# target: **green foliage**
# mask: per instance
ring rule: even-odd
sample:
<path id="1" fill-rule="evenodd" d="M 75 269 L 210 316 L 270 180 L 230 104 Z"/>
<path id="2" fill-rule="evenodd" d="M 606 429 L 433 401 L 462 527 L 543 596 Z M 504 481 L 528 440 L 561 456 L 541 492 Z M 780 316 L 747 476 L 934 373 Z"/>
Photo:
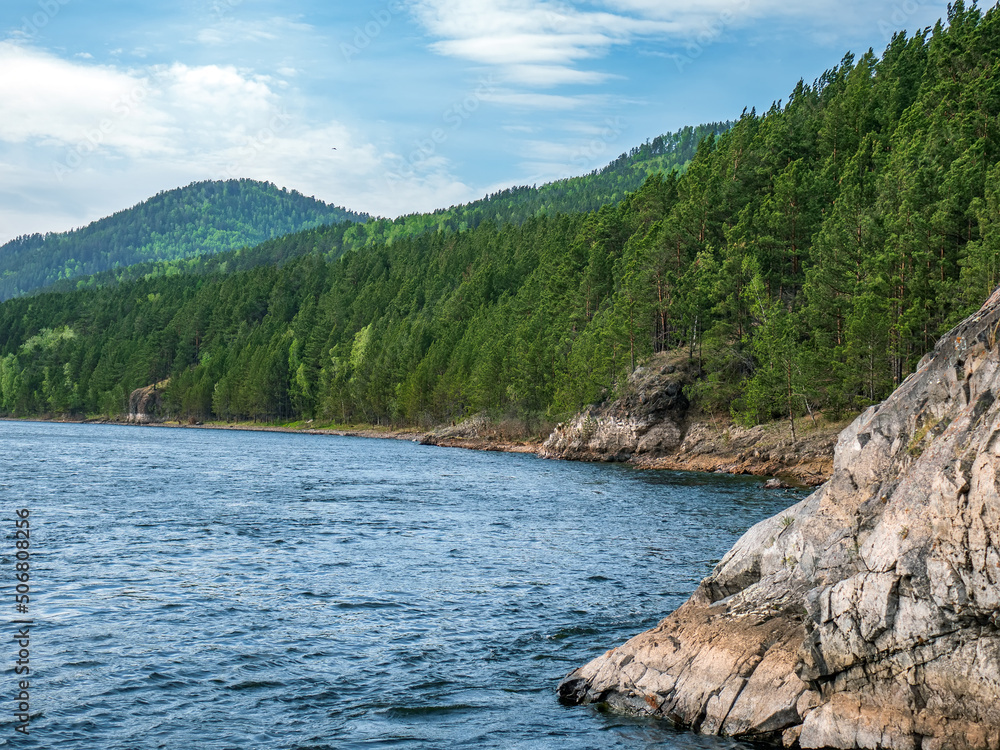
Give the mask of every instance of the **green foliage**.
<path id="1" fill-rule="evenodd" d="M 17 238 L 0 247 L 0 300 L 17 296 L 54 283 L 141 263 L 172 261 L 242 248 L 293 232 L 335 222 L 367 221 L 367 217 L 270 184 L 247 180 L 231 180 L 223 182 L 202 182 L 164 192 L 134 207 L 70 232 L 28 235 Z M 63 281 L 63 289 L 75 288 L 75 283 Z"/>
<path id="2" fill-rule="evenodd" d="M 885 399 L 952 323 L 976 309 L 1000 280 L 1000 88 L 1000 8 L 983 12 L 958 2 L 949 11 L 949 23 L 910 37 L 896 35 L 882 57 L 849 55 L 810 86 L 801 81 L 788 101 L 761 114 L 746 112 L 730 129 L 710 128 L 695 150 L 687 135 L 624 158 L 612 171 L 537 189 L 516 189 L 464 207 L 391 221 L 332 225 L 268 241 L 251 249 L 118 271 L 111 285 L 70 294 L 43 294 L 0 304 L 0 409 L 8 413 L 120 413 L 131 389 L 170 378 L 164 404 L 178 418 L 308 419 L 425 425 L 478 413 L 563 418 L 585 405 L 614 397 L 636 365 L 657 352 L 684 351 L 704 377 L 687 391 L 704 409 L 727 410 L 746 423 L 823 409 L 839 414 Z M 629 194 L 612 195 L 640 162 L 671 167 L 641 180 Z M 675 169 L 685 147 L 694 151 L 683 172 Z"/>
<path id="3" fill-rule="evenodd" d="M 684 170 L 703 138 L 726 131 L 732 123 L 711 123 L 660 136 L 623 154 L 600 171 L 539 186 L 521 186 L 493 193 L 478 201 L 425 214 L 414 214 L 393 219 L 371 219 L 361 223 L 365 216 L 327 207 L 334 213 L 325 226 L 282 237 L 295 228 L 288 225 L 288 217 L 271 215 L 270 233 L 253 239 L 262 243 L 251 248 L 249 238 L 236 237 L 227 245 L 190 246 L 190 225 L 171 235 L 181 249 L 136 258 L 132 253 L 99 267 L 111 269 L 95 273 L 96 267 L 87 266 L 23 288 L 3 284 L 3 268 L 0 264 L 0 300 L 46 284 L 47 291 L 71 291 L 163 275 L 231 273 L 263 265 L 279 264 L 304 254 L 317 253 L 332 261 L 348 252 L 385 244 L 431 232 L 451 233 L 477 227 L 484 223 L 521 225 L 530 218 L 592 211 L 619 203 L 640 187 L 649 175 Z M 36 236 L 16 239 L 9 247 L 21 244 L 33 248 L 40 240 L 54 238 L 74 244 L 75 234 Z M 149 211 L 136 213 L 145 204 L 117 215 L 141 227 Z M 38 263 L 44 262 L 47 251 L 38 250 Z M 300 226 L 315 226 L 323 222 L 311 221 Z M 267 207 L 273 213 L 282 206 Z M 344 218 L 352 221 L 329 224 Z M 237 184 L 258 185 L 245 180 Z M 76 251 L 76 255 L 86 255 L 88 251 Z M 201 183 L 208 186 L 227 183 Z"/>

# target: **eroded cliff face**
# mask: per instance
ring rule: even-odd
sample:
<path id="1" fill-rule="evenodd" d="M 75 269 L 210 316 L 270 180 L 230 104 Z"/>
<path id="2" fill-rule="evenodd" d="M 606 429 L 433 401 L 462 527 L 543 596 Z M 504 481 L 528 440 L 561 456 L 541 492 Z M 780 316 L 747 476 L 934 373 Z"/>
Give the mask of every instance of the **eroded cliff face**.
<path id="1" fill-rule="evenodd" d="M 162 420 L 162 390 L 168 381 L 136 389 L 130 394 L 128 412 L 125 419 L 126 423 L 133 424 L 151 424 Z"/>
<path id="2" fill-rule="evenodd" d="M 979 750 L 1000 748 L 1000 404 L 1000 289 L 981 310 L 948 335 L 888 400 L 862 414 L 837 440 L 832 479 L 800 504 L 749 529 L 685 605 L 658 625 L 570 674 L 559 687 L 561 699 L 573 703 L 604 703 L 619 711 L 660 716 L 701 732 L 783 743 L 786 747 L 915 750 Z"/>
<path id="3" fill-rule="evenodd" d="M 636 369 L 630 377 L 624 395 L 607 406 L 590 406 L 571 421 L 559 425 L 545 442 L 539 452 L 542 457 L 575 460 L 608 461 L 625 461 L 643 455 L 659 456 L 676 451 L 683 441 L 688 401 L 682 390 L 685 383 L 692 382 L 687 371 L 661 356 L 647 366 Z"/>
<path id="4" fill-rule="evenodd" d="M 786 422 L 745 428 L 710 414 L 690 414 L 684 387 L 697 379 L 697 365 L 683 354 L 661 353 L 631 375 L 620 398 L 605 404 L 590 406 L 570 420 L 557 426 L 536 452 L 544 458 L 588 461 L 627 462 L 640 468 L 732 473 L 765 476 L 781 475 L 803 484 L 814 486 L 824 483 L 831 475 L 833 449 L 839 429 L 823 420 L 799 419 L 797 436 L 793 440 Z M 446 432 L 436 431 L 430 440 L 448 439 Z M 458 429 L 467 430 L 464 422 Z"/>

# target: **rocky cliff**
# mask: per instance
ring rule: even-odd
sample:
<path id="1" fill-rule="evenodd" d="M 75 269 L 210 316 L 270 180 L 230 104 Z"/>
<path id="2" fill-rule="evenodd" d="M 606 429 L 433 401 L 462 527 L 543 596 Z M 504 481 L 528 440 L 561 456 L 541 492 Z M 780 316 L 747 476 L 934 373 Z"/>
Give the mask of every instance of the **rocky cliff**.
<path id="1" fill-rule="evenodd" d="M 824 419 L 800 419 L 796 438 L 792 440 L 787 422 L 747 428 L 734 425 L 726 415 L 692 414 L 682 388 L 696 379 L 697 366 L 682 353 L 659 354 L 631 375 L 620 397 L 612 402 L 589 407 L 569 421 L 558 425 L 537 451 L 543 458 L 592 461 L 628 462 L 640 468 L 721 472 L 764 476 L 783 475 L 803 484 L 815 486 L 827 480 L 832 472 L 832 455 L 837 435 L 845 424 L 831 424 Z"/>
<path id="2" fill-rule="evenodd" d="M 569 422 L 558 425 L 539 451 L 541 457 L 577 460 L 610 461 L 626 461 L 636 456 L 668 454 L 674 451 L 682 444 L 688 401 L 681 389 L 692 377 L 683 369 L 662 356 L 644 367 L 637 368 L 631 375 L 621 398 L 608 405 L 590 407 Z"/>
<path id="3" fill-rule="evenodd" d="M 749 529 L 685 604 L 656 627 L 569 674 L 558 688 L 562 700 L 569 703 L 599 703 L 621 712 L 658 716 L 700 732 L 782 743 L 785 747 L 915 750 L 980 750 L 1000 748 L 1000 404 L 1000 289 L 981 310 L 945 337 L 889 399 L 861 415 L 838 437 L 832 479 L 800 504 Z"/>
<path id="4" fill-rule="evenodd" d="M 151 424 L 162 420 L 162 403 L 161 398 L 163 389 L 169 381 L 164 381 L 160 383 L 136 389 L 130 394 L 128 410 L 125 421 L 130 424 Z"/>

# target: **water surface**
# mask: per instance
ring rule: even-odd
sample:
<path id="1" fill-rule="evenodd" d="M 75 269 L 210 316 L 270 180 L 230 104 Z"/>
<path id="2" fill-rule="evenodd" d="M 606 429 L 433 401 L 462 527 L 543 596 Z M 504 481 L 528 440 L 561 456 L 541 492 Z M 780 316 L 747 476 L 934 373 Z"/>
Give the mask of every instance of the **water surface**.
<path id="1" fill-rule="evenodd" d="M 421 748 L 650 748 L 718 750 L 742 745 L 671 730 L 659 722 L 630 720 L 556 702 L 555 687 L 565 673 L 650 626 L 681 604 L 744 529 L 798 500 L 797 493 L 763 491 L 760 480 L 667 472 L 640 472 L 617 466 L 544 461 L 533 456 L 473 452 L 392 441 L 286 434 L 89 425 L 0 422 L 4 542 L 0 557 L 6 580 L 12 580 L 14 508 L 32 510 L 32 673 L 30 738 L 15 735 L 11 710 L 0 715 L 0 745 L 53 748 L 291 748 Z M 14 705 L 13 649 L 8 647 L 0 687 L 5 706 Z M 0 619 L 17 618 L 10 595 L 0 602 Z"/>

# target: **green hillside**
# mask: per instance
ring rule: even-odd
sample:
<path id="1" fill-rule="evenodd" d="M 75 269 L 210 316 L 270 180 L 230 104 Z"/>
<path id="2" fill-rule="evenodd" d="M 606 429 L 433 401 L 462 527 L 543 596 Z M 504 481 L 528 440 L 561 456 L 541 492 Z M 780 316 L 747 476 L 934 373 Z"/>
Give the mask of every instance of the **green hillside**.
<path id="1" fill-rule="evenodd" d="M 402 424 L 440 423 L 479 412 L 555 419 L 612 396 L 632 370 L 657 351 L 680 351 L 700 365 L 702 377 L 689 392 L 697 404 L 752 422 L 824 409 L 835 414 L 879 402 L 898 386 L 949 327 L 979 306 L 1000 282 L 1000 8 L 986 12 L 958 1 L 935 29 L 894 37 L 883 55 L 850 55 L 812 84 L 800 82 L 787 101 L 762 114 L 747 112 L 724 135 L 704 140 L 685 171 L 654 175 L 621 203 L 589 213 L 535 216 L 520 224 L 485 222 L 460 232 L 427 231 L 328 259 L 326 246 L 309 250 L 309 233 L 274 240 L 263 246 L 280 264 L 142 279 L 72 294 L 45 294 L 0 304 L 0 409 L 10 414 L 121 413 L 131 389 L 168 378 L 165 406 L 177 417 L 282 419 L 309 418 Z"/>
<path id="2" fill-rule="evenodd" d="M 642 185 L 650 174 L 684 169 L 696 153 L 698 145 L 704 138 L 725 132 L 733 124 L 726 122 L 684 128 L 674 133 L 660 136 L 622 155 L 603 168 L 582 176 L 557 181 L 540 186 L 521 186 L 494 193 L 478 201 L 428 213 L 403 216 L 396 219 L 372 219 L 364 223 L 330 225 L 265 242 L 255 247 L 242 247 L 229 253 L 136 263 L 89 276 L 59 281 L 46 287 L 51 291 L 70 291 L 154 276 L 187 273 L 233 272 L 267 264 L 279 263 L 306 253 L 317 253 L 332 261 L 346 252 L 384 244 L 430 232 L 459 232 L 489 221 L 498 225 L 520 224 L 533 217 L 593 211 L 607 205 L 616 205 Z"/>
<path id="3" fill-rule="evenodd" d="M 333 222 L 367 220 L 368 216 L 325 204 L 321 201 L 265 183 L 249 180 L 231 180 L 223 182 L 201 182 L 161 193 L 135 206 L 71 232 L 28 235 L 16 238 L 0 247 L 0 299 L 11 298 L 57 282 L 143 262 L 169 260 L 212 254 L 260 243 L 267 239 Z"/>
<path id="4" fill-rule="evenodd" d="M 733 122 L 718 122 L 683 128 L 673 133 L 661 135 L 623 154 L 603 168 L 582 176 L 557 181 L 540 186 L 515 187 L 490 195 L 479 201 L 436 211 L 428 216 L 437 218 L 436 229 L 457 231 L 476 227 L 485 220 L 501 226 L 507 223 L 520 224 L 530 218 L 549 215 L 592 212 L 608 205 L 616 205 L 641 186 L 648 176 L 656 173 L 683 170 L 695 155 L 699 145 L 706 137 L 717 136 L 732 127 Z M 404 217 L 404 222 L 412 222 L 423 217 Z"/>

